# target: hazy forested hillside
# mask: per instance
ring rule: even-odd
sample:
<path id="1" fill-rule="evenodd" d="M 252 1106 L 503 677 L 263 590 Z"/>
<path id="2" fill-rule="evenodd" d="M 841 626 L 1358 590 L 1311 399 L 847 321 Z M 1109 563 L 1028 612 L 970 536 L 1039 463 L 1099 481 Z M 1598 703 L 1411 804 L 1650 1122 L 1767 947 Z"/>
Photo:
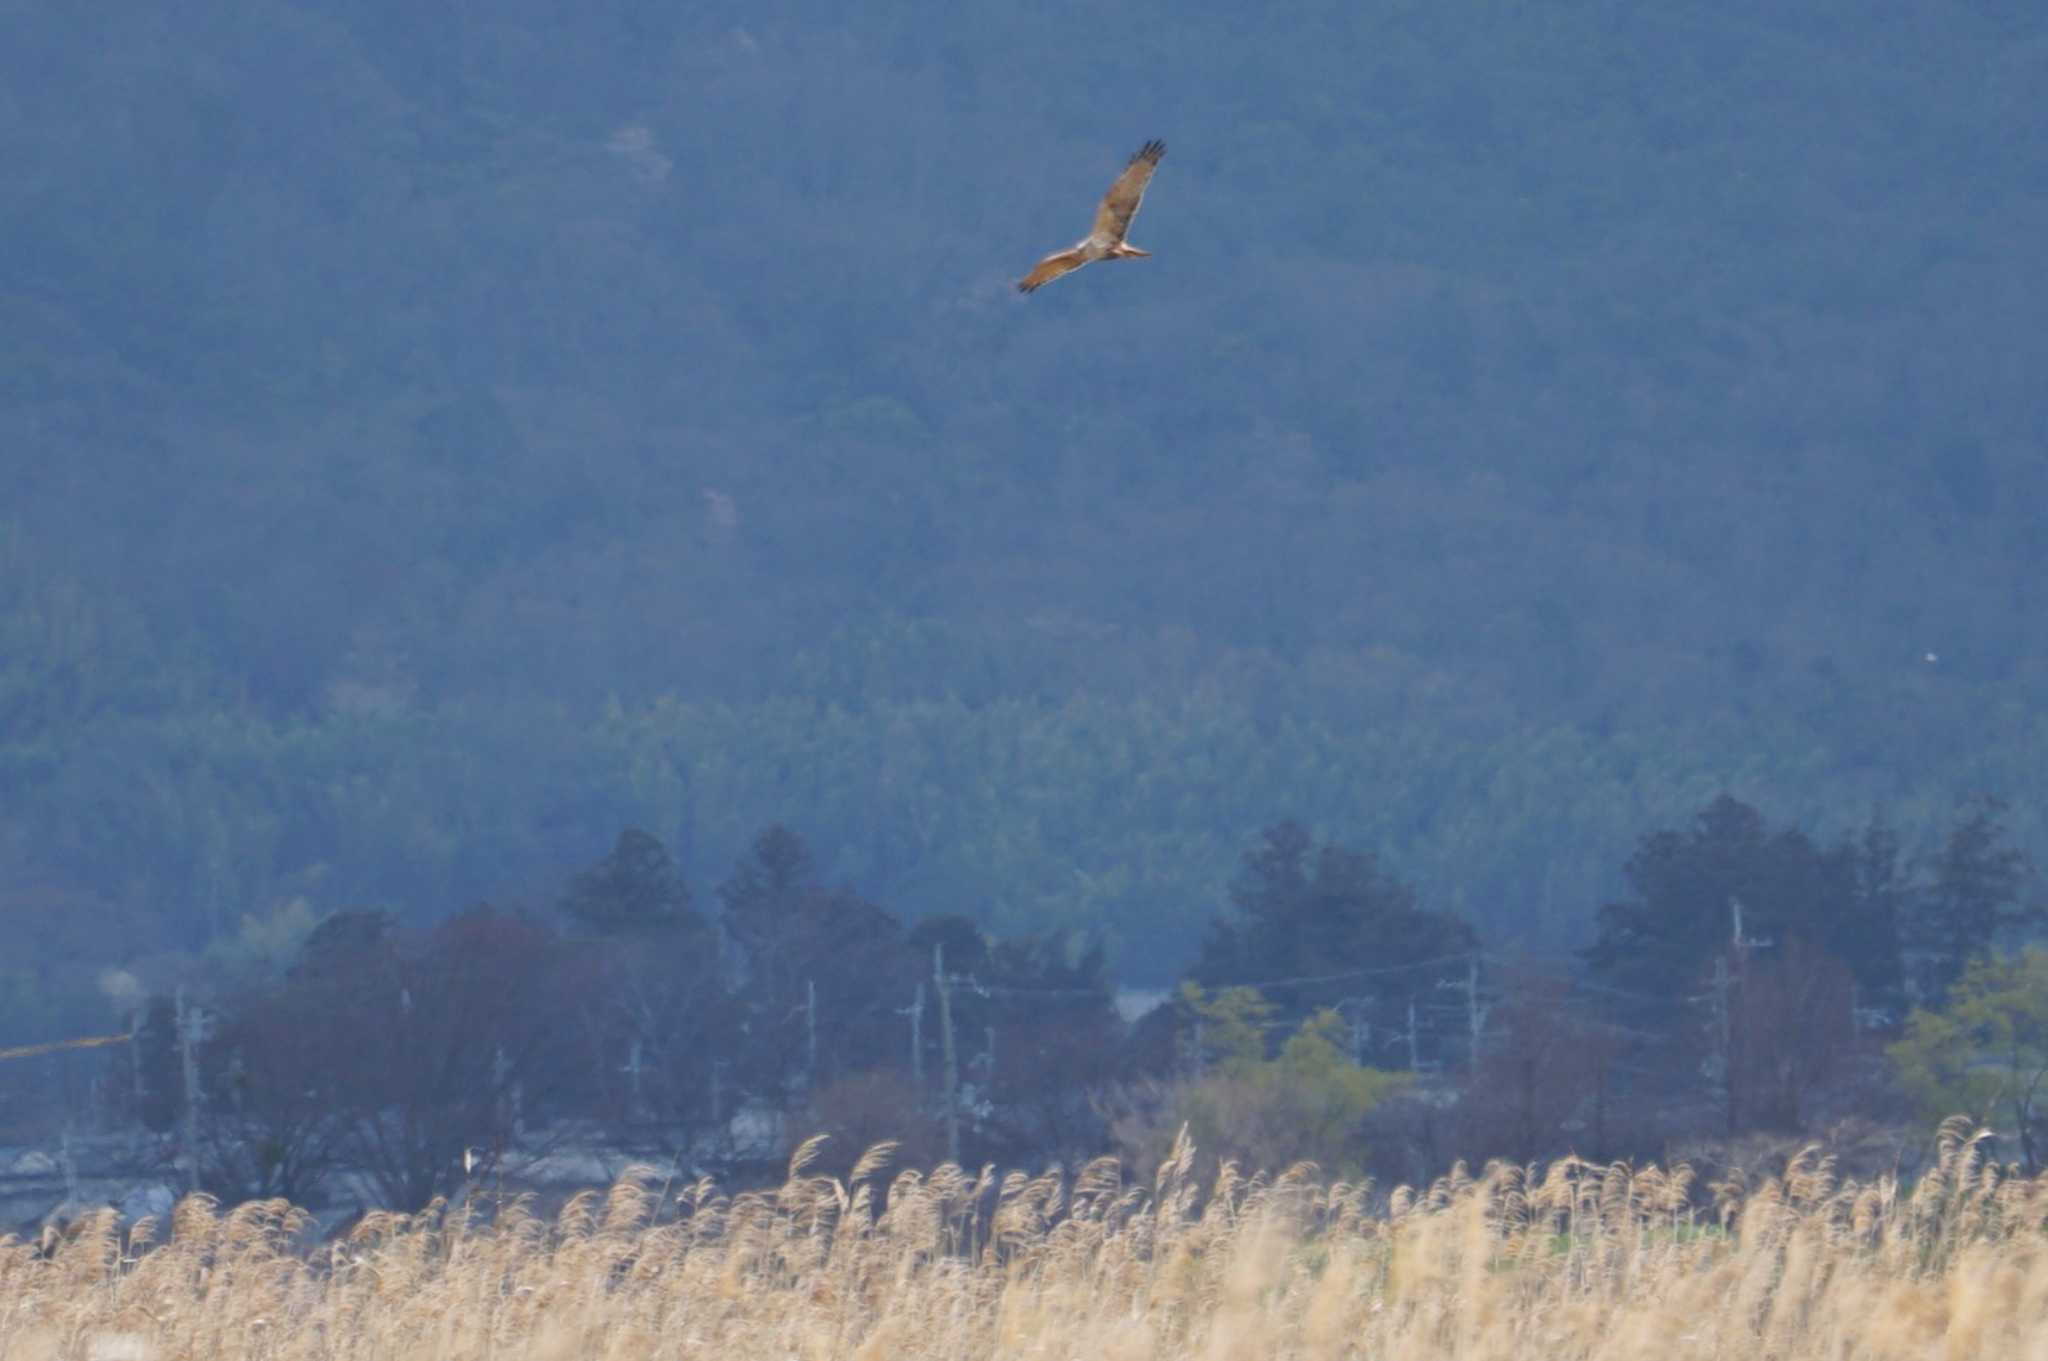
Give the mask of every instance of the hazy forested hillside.
<path id="1" fill-rule="evenodd" d="M 2048 269 L 2048 11 L 2018 0 L 1760 3 L 951 5 L 234 3 L 0 4 L 0 885 L 11 923 L 71 902 L 189 945 L 286 896 L 435 915 L 481 894 L 537 894 L 633 821 L 672 841 L 694 883 L 714 882 L 767 821 L 800 827 L 828 871 L 904 914 L 962 910 L 1003 928 L 1106 931 L 1128 977 L 1166 976 L 1187 960 L 1248 838 L 1289 815 L 1381 852 L 1428 897 L 1501 937 L 1578 944 L 1636 837 L 1726 787 L 1784 819 L 1839 829 L 1879 805 L 1931 836 L 1957 794 L 2002 794 L 2019 841 L 2048 847 Z M 1156 255 L 1019 299 L 1010 281 L 1074 236 L 1122 158 L 1152 135 L 1171 148 L 1132 238 Z"/>

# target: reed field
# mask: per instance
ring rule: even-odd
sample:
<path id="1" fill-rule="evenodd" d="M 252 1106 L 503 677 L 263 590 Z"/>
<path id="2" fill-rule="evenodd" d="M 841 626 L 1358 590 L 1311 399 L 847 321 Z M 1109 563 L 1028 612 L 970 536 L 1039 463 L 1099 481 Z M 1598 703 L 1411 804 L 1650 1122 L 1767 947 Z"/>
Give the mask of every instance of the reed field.
<path id="1" fill-rule="evenodd" d="M 238 1358 L 1044 1358 L 1125 1361 L 1164 1357 L 1233 1358 L 2048 1358 L 2048 1177 L 2027 1179 L 1986 1160 L 1962 1126 L 1947 1127 L 1934 1166 L 1914 1183 L 1837 1181 L 1826 1159 L 1807 1153 L 1771 1174 L 1697 1187 L 1687 1171 L 1572 1162 L 1453 1175 L 1419 1193 L 1323 1181 L 1305 1166 L 1273 1179 L 1224 1171 L 1198 1186 L 1185 1138 L 1150 1186 L 1130 1186 L 1112 1161 L 1032 1176 L 888 1169 L 886 1145 L 863 1158 L 845 1182 L 810 1173 L 817 1140 L 800 1150 L 781 1189 L 727 1196 L 708 1183 L 678 1189 L 635 1174 L 544 1219 L 516 1198 L 484 1211 L 439 1205 L 417 1216 L 369 1214 L 339 1241 L 311 1242 L 306 1214 L 279 1201 L 222 1209 L 193 1196 L 164 1223 L 117 1235 L 110 1210 L 51 1251 L 17 1239 L 0 1243 L 0 1361 Z"/>

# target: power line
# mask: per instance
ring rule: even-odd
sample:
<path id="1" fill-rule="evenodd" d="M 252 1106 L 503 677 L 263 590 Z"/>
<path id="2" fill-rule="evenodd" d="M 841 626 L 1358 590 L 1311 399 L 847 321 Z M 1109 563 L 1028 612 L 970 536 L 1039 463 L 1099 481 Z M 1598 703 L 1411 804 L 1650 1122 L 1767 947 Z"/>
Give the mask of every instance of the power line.
<path id="1" fill-rule="evenodd" d="M 1569 985 L 1573 988 L 1606 994 L 1632 1000 L 1663 1004 L 1667 1004 L 1673 1000 L 1672 996 L 1649 994 L 1582 979 L 1572 979 Z"/>
<path id="2" fill-rule="evenodd" d="M 1346 981 L 1360 978 L 1398 976 L 1453 963 L 1462 963 L 1485 958 L 1483 952 L 1463 952 L 1397 965 L 1369 967 L 1328 974 L 1224 981 L 1203 986 L 1212 990 L 1242 987 L 1257 989 Z M 1086 997 L 1114 996 L 1115 988 L 1100 989 L 1063 987 L 1038 988 L 1006 984 L 986 984 L 972 980 L 971 975 L 956 975 L 959 981 L 970 984 L 985 994 Z"/>
<path id="3" fill-rule="evenodd" d="M 1258 979 L 1213 984 L 1218 988 L 1242 987 L 1261 988 L 1345 981 L 1359 978 L 1388 976 L 1412 973 L 1449 963 L 1463 963 L 1479 957 L 1478 952 L 1462 952 L 1457 954 L 1416 961 L 1401 965 L 1364 968 L 1322 975 Z"/>

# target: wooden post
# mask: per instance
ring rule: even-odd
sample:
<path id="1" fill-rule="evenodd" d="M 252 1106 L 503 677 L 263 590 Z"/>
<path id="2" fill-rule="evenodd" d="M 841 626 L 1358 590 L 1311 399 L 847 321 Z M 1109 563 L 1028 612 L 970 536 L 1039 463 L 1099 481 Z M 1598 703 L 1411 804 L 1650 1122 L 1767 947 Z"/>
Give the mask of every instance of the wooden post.
<path id="1" fill-rule="evenodd" d="M 180 986 L 175 995 L 175 1021 L 179 1044 L 185 1103 L 183 1126 L 183 1153 L 191 1189 L 198 1190 L 200 1170 L 198 1138 L 198 1119 L 201 1096 L 196 1051 L 202 1019 L 200 1009 L 186 1006 L 184 989 Z"/>
<path id="2" fill-rule="evenodd" d="M 911 1068 L 914 1086 L 922 1098 L 923 1071 L 921 1029 L 922 1014 L 925 1003 L 925 985 L 920 981 L 916 986 L 910 1015 L 911 1025 Z"/>
<path id="3" fill-rule="evenodd" d="M 149 1006 L 146 1001 L 130 1013 L 128 1031 L 129 1037 L 128 1048 L 133 1079 L 136 1111 L 141 1110 L 147 1097 L 147 1089 L 142 1056 L 142 1045 L 139 1037 L 144 1016 Z"/>
<path id="4" fill-rule="evenodd" d="M 1727 1134 L 1733 1135 L 1738 1127 L 1737 1086 L 1732 1068 L 1732 1019 L 1729 993 L 1732 985 L 1728 959 L 1726 953 L 1715 956 L 1713 994 L 1719 1075 L 1725 1098 Z"/>
<path id="5" fill-rule="evenodd" d="M 1470 1043 L 1467 1071 L 1476 1072 L 1480 1055 L 1481 1035 L 1483 1022 L 1477 998 L 1479 964 L 1476 956 L 1469 962 L 1466 988 L 1468 995 L 1468 1016 Z"/>
<path id="6" fill-rule="evenodd" d="M 934 983 L 937 993 L 941 1031 L 943 1071 L 942 1078 L 948 1162 L 959 1162 L 958 1097 L 958 1079 L 957 1056 L 950 1004 L 950 990 L 944 968 L 942 944 L 934 943 Z"/>
<path id="7" fill-rule="evenodd" d="M 622 1069 L 629 1077 L 629 1088 L 627 1110 L 628 1121 L 638 1121 L 642 1115 L 642 1097 L 643 1045 L 641 1039 L 635 1037 L 629 1043 L 628 1059 Z"/>

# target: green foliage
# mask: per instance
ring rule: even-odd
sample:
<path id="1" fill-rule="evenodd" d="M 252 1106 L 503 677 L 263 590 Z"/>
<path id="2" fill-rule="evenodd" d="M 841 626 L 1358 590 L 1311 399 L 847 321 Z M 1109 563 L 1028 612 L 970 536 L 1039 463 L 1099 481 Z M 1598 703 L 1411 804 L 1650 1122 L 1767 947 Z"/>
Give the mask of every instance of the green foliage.
<path id="1" fill-rule="evenodd" d="M 590 716 L 556 706 L 480 702 L 430 713 L 336 714 L 287 722 L 224 714 L 99 721 L 66 741 L 63 760 L 0 767 L 0 842 L 55 880 L 134 899 L 159 928 L 197 945 L 271 904 L 303 896 L 318 909 L 382 902 L 419 921 L 510 884 L 559 884 L 623 826 L 645 827 L 673 847 L 679 870 L 701 893 L 743 856 L 761 826 L 780 821 L 803 830 L 824 880 L 849 883 L 908 919 L 967 910 L 983 929 L 1010 936 L 1079 931 L 1106 943 L 1119 977 L 1165 986 L 1197 955 L 1208 921 L 1229 911 L 1228 889 L 1243 850 L 1283 810 L 1343 845 L 1371 847 L 1431 908 L 1465 915 L 1487 937 L 1555 949 L 1581 940 L 1589 906 L 1616 893 L 1616 871 L 1648 826 L 1673 825 L 1728 788 L 1819 836 L 1845 833 L 1880 790 L 1824 752 L 1750 757 L 1717 725 L 1672 723 L 1603 737 L 1566 726 L 1494 733 L 1366 719 L 1339 725 L 1283 712 L 1269 722 L 1252 698 L 1079 695 L 1054 705 L 1035 701 L 874 703 L 858 710 L 792 698 L 726 703 L 672 698 Z M 1926 846 L 1949 802 L 1933 792 L 1943 779 L 2022 787 L 2043 774 L 2015 754 L 2003 768 L 1956 761 L 1919 796 L 1890 804 L 1909 856 Z M 2039 802 L 2015 802 L 2005 820 L 2017 845 L 2043 840 L 2047 790 Z"/>
<path id="2" fill-rule="evenodd" d="M 1308 1160 L 1336 1175 L 1355 1175 L 1363 1165 L 1362 1124 L 1370 1110 L 1406 1088 L 1410 1076 L 1353 1065 L 1342 1043 L 1345 1022 L 1332 1010 L 1317 1011 L 1286 1039 L 1277 1057 L 1266 1059 L 1263 1023 L 1272 1008 L 1252 989 L 1232 988 L 1207 999 L 1191 984 L 1183 999 L 1205 1018 L 1204 1043 L 1219 1056 L 1211 1073 L 1176 1088 L 1171 1120 L 1186 1122 L 1198 1146 L 1240 1159 L 1252 1167 L 1278 1170 Z"/>
<path id="3" fill-rule="evenodd" d="M 1245 986 L 1227 987 L 1210 996 L 1197 982 L 1182 982 L 1178 995 L 1183 1005 L 1203 1022 L 1202 1041 L 1203 1056 L 1227 1074 L 1245 1073 L 1264 1064 L 1268 1058 L 1267 1024 L 1276 1009 L 1256 988 Z"/>
<path id="4" fill-rule="evenodd" d="M 1962 1112 L 1994 1128 L 2009 1120 L 2030 1174 L 2043 1166 L 2044 1142 L 2042 1099 L 2048 1092 L 2048 949 L 2032 946 L 2014 957 L 1973 961 L 1952 990 L 1948 1005 L 1940 1011 L 1915 1010 L 1903 1038 L 1888 1049 L 1901 1086 L 1930 1124 Z"/>

